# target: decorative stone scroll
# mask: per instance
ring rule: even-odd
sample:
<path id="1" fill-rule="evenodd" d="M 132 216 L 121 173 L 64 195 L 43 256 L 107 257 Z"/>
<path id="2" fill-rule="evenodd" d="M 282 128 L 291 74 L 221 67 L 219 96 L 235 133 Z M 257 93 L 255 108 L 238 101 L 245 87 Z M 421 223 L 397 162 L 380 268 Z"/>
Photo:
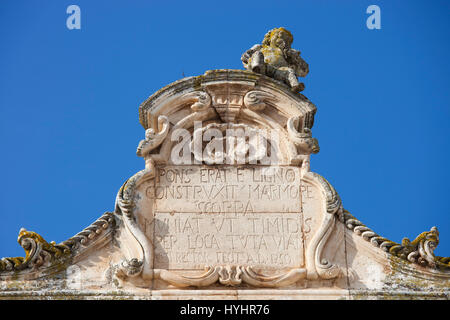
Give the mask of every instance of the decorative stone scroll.
<path id="1" fill-rule="evenodd" d="M 169 131 L 169 122 L 166 116 L 160 116 L 158 119 L 158 126 L 161 131 L 157 132 L 152 128 L 147 129 L 145 133 L 145 139 L 140 141 L 136 152 L 139 157 L 144 157 L 161 144 L 166 137 Z"/>
<path id="2" fill-rule="evenodd" d="M 57 244 L 53 241 L 49 243 L 41 236 L 35 232 L 29 231 L 23 228 L 19 231 L 18 242 L 24 249 L 26 254 L 25 257 L 4 258 L 0 259 L 0 276 L 5 276 L 25 274 L 30 272 L 36 275 L 51 273 L 60 267 L 64 267 L 65 265 L 90 249 L 94 248 L 106 240 L 110 239 L 111 233 L 115 225 L 115 221 L 113 213 L 107 212 L 86 228 L 69 239 Z"/>
<path id="3" fill-rule="evenodd" d="M 412 242 L 407 238 L 403 239 L 401 244 L 397 243 L 377 234 L 357 219 L 351 215 L 348 211 L 344 210 L 343 215 L 340 216 L 340 220 L 345 223 L 346 227 L 362 237 L 365 240 L 370 242 L 373 246 L 378 247 L 392 255 L 397 257 L 419 265 L 444 270 L 450 270 L 450 257 L 445 257 L 435 256 L 433 252 L 439 243 L 439 233 L 436 227 L 432 227 L 430 231 L 421 233 Z"/>

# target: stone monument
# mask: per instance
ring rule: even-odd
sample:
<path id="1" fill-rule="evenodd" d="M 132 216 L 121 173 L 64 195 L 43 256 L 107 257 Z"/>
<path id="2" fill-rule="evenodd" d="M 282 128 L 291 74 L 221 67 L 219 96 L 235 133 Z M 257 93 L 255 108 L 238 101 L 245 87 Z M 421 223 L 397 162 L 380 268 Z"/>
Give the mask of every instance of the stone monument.
<path id="1" fill-rule="evenodd" d="M 439 243 L 439 232 L 435 226 L 412 241 L 405 238 L 401 243 L 395 243 L 379 235 L 345 210 L 337 192 L 324 177 L 310 170 L 310 156 L 319 151 L 318 141 L 311 136 L 316 108 L 300 91 L 305 87 L 297 78 L 308 74 L 308 65 L 292 47 L 293 37 L 285 28 L 268 31 L 261 45 L 255 45 L 241 56 L 246 70 L 211 70 L 200 76 L 183 78 L 160 89 L 139 106 L 139 118 L 146 137 L 138 144 L 137 155 L 145 160 L 145 168 L 128 179 L 118 191 L 113 212 L 105 213 L 88 227 L 62 243 L 47 242 L 38 234 L 21 228 L 17 242 L 25 249 L 25 257 L 0 259 L 0 299 L 268 299 L 358 299 L 413 298 L 449 299 L 450 258 L 434 256 L 433 251 Z"/>

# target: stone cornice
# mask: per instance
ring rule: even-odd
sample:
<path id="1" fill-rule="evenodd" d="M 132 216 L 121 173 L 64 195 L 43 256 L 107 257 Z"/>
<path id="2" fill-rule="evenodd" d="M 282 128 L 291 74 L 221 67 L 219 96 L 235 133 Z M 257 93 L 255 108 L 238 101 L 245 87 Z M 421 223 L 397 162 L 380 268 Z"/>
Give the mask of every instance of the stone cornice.
<path id="1" fill-rule="evenodd" d="M 220 70 L 210 70 L 199 76 L 183 78 L 168 85 L 157 91 L 142 103 L 139 108 L 139 120 L 142 126 L 146 129 L 156 126 L 156 123 L 151 123 L 149 113 L 157 106 L 170 98 L 180 92 L 202 91 L 206 86 L 210 85 L 219 84 L 223 82 L 234 82 L 243 84 L 245 83 L 252 87 L 264 86 L 273 90 L 297 102 L 296 107 L 302 109 L 302 113 L 305 114 L 306 127 L 312 128 L 314 121 L 314 115 L 317 109 L 314 104 L 309 101 L 305 96 L 299 93 L 294 93 L 289 90 L 289 87 L 281 82 L 266 76 L 245 70 L 235 70 L 224 69 Z"/>
<path id="2" fill-rule="evenodd" d="M 419 235 L 412 242 L 407 238 L 403 239 L 401 244 L 397 243 L 379 235 L 356 218 L 344 209 L 343 214 L 339 216 L 339 220 L 350 230 L 372 244 L 375 247 L 382 249 L 383 251 L 404 261 L 419 265 L 426 268 L 435 269 L 446 272 L 450 271 L 450 257 L 443 257 L 435 256 L 433 252 L 439 242 L 439 234 L 436 227 L 432 227 L 430 231 L 424 232 Z"/>

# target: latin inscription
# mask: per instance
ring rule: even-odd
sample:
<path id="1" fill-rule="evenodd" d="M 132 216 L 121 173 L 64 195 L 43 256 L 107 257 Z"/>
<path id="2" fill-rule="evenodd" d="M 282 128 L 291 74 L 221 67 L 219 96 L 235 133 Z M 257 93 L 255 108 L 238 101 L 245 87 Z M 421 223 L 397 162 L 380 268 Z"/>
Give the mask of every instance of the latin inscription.
<path id="1" fill-rule="evenodd" d="M 217 167 L 203 166 L 167 166 L 156 169 L 156 176 L 152 184 L 146 188 L 146 197 L 154 201 L 154 219 L 148 223 L 145 229 L 153 234 L 153 238 L 156 268 L 174 269 L 202 269 L 207 265 L 248 265 L 269 268 L 298 267 L 303 265 L 303 224 L 301 210 L 303 196 L 308 195 L 308 190 L 301 187 L 299 167 L 248 167 L 226 166 Z"/>
<path id="2" fill-rule="evenodd" d="M 300 213 L 262 213 L 258 214 L 240 213 L 227 214 L 175 213 L 174 214 L 157 212 L 153 221 L 155 252 L 155 263 L 157 267 L 172 269 L 202 268 L 206 265 L 221 265 L 226 264 L 274 267 L 301 266 L 303 261 L 302 222 Z"/>
<path id="3" fill-rule="evenodd" d="M 295 167 L 259 167 L 241 168 L 232 166 L 219 168 L 196 166 L 179 167 L 166 167 L 157 169 L 154 185 L 149 186 L 146 191 L 146 196 L 151 199 L 156 200 L 156 210 L 160 212 L 187 212 L 210 213 L 245 213 L 268 212 L 300 212 L 302 190 L 300 184 L 300 176 L 299 169 Z"/>

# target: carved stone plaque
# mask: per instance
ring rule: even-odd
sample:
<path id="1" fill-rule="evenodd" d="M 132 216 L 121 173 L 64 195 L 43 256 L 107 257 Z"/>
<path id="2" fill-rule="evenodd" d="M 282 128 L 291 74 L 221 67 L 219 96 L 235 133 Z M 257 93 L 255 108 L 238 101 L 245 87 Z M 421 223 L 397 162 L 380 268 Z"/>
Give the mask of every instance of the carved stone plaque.
<path id="1" fill-rule="evenodd" d="M 204 166 L 167 166 L 157 168 L 154 183 L 146 188 L 146 196 L 154 201 L 154 219 L 147 231 L 152 233 L 155 253 L 155 268 L 168 269 L 201 269 L 206 265 L 236 265 L 262 267 L 269 269 L 300 267 L 304 264 L 303 249 L 300 174 L 299 168 L 287 166 L 274 166 L 270 167 L 258 166 L 222 166 L 218 167 Z"/>
<path id="2" fill-rule="evenodd" d="M 303 246 L 301 228 L 301 213 L 273 213 L 253 214 L 233 213 L 229 214 L 169 213 L 156 213 L 155 224 L 155 267 L 169 269 L 201 269 L 206 265 L 244 265 L 273 268 L 298 267 L 303 265 Z"/>

